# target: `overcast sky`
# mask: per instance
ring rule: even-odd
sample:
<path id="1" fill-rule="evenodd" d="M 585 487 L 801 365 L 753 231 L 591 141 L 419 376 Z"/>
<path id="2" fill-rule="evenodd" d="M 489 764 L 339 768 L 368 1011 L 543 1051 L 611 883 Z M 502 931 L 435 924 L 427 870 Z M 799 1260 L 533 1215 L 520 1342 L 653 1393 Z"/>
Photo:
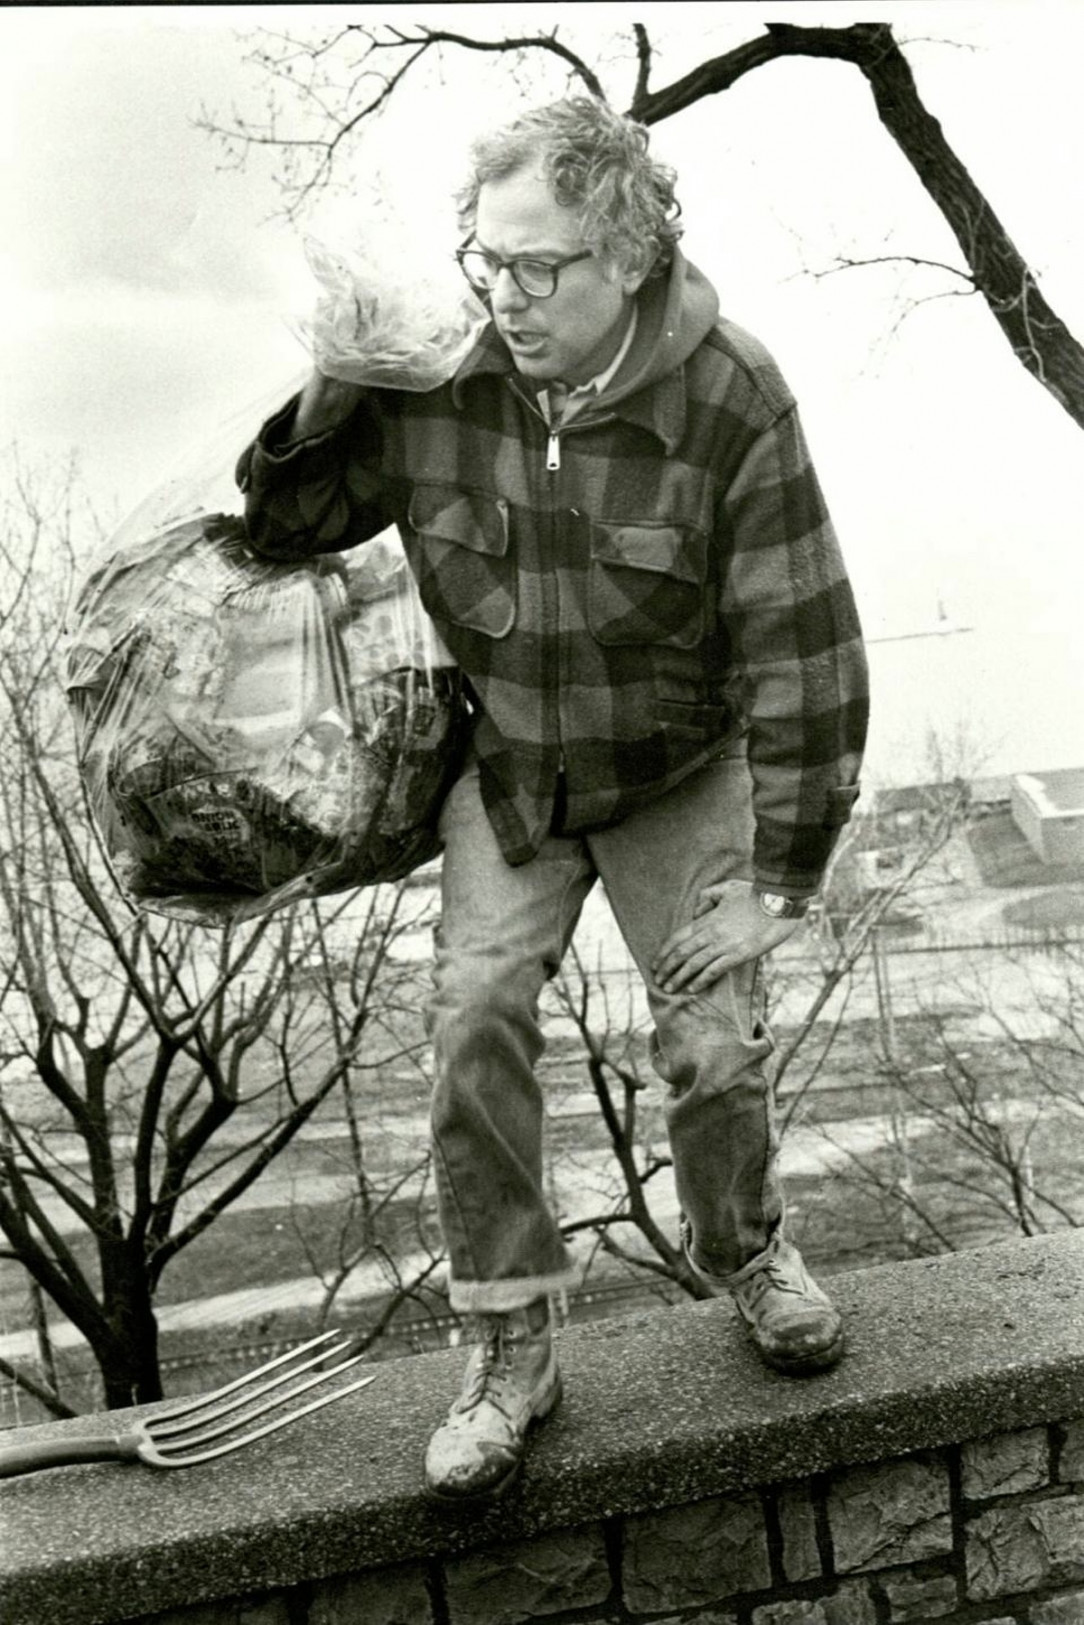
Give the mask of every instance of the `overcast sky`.
<path id="1" fill-rule="evenodd" d="M 609 92 L 621 103 L 632 88 L 628 19 L 645 21 L 657 44 L 656 84 L 757 33 L 766 19 L 843 23 L 878 16 L 896 25 L 926 100 L 1072 329 L 1084 336 L 1084 223 L 1078 78 L 1084 43 L 1081 0 L 917 0 L 913 3 L 669 4 L 597 4 L 304 7 L 6 7 L 0 10 L 0 105 L 13 178 L 0 201 L 0 443 L 41 461 L 78 449 L 86 483 L 109 522 L 143 499 L 179 459 L 233 452 L 307 362 L 290 322 L 306 314 L 316 293 L 296 231 L 271 216 L 279 199 L 268 159 L 233 172 L 195 120 L 201 109 L 260 108 L 263 82 L 243 61 L 254 26 L 312 31 L 322 18 L 429 20 L 486 33 L 553 27 L 606 71 Z M 918 775 L 925 728 L 967 730 L 987 772 L 1084 764 L 1080 608 L 1084 595 L 1084 435 L 1020 367 L 977 301 L 947 296 L 904 314 L 908 303 L 953 286 L 947 277 L 886 267 L 819 276 L 838 254 L 960 260 L 946 228 L 880 124 L 861 76 L 843 64 L 794 60 L 765 67 L 654 131 L 655 150 L 679 167 L 688 252 L 717 282 L 725 312 L 767 342 L 795 390 L 860 599 L 877 684 L 870 771 L 881 780 Z M 429 231 L 435 255 L 454 247 L 448 197 L 468 135 L 515 104 L 503 62 L 449 55 L 442 80 L 404 100 L 358 162 L 357 185 L 379 185 Z M 932 628 L 941 612 L 971 632 L 896 640 Z"/>

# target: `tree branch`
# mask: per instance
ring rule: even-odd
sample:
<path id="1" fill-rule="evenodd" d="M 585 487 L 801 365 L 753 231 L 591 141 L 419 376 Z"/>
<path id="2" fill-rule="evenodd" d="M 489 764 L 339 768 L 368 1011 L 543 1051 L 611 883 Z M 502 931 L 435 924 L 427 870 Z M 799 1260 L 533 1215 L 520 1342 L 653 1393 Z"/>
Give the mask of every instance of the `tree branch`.
<path id="1" fill-rule="evenodd" d="M 637 51 L 638 69 L 632 104 L 634 107 L 646 101 L 649 93 L 649 82 L 652 65 L 652 49 L 645 25 L 634 22 L 633 27 Z"/>
<path id="2" fill-rule="evenodd" d="M 58 1397 L 55 1391 L 43 1386 L 4 1358 L 0 1356 L 0 1373 L 6 1377 L 38 1402 L 56 1419 L 71 1419 L 78 1414 Z"/>
<path id="3" fill-rule="evenodd" d="M 966 283 L 969 291 L 977 291 L 974 276 L 949 263 L 924 257 L 905 254 L 888 254 L 855 258 L 839 255 L 834 264 L 818 271 L 813 269 L 807 273 L 817 281 L 846 270 L 889 264 L 902 264 L 940 270 Z"/>
<path id="4" fill-rule="evenodd" d="M 978 289 L 1016 356 L 1078 424 L 1084 428 L 1084 350 L 1046 302 L 1031 271 L 1005 229 L 945 137 L 940 124 L 921 101 L 910 66 L 894 38 L 891 24 L 859 23 L 839 28 L 769 23 L 764 36 L 702 64 L 671 85 L 636 100 L 628 111 L 644 124 L 656 124 L 706 97 L 731 88 L 743 75 L 771 61 L 798 55 L 851 62 L 861 71 L 870 86 L 880 121 L 896 142 L 957 239 Z"/>
<path id="5" fill-rule="evenodd" d="M 5 1171 L 5 1182 L 0 1184 L 0 1227 L 26 1269 L 40 1284 L 64 1314 L 83 1334 L 96 1352 L 108 1344 L 112 1333 L 108 1321 L 74 1259 L 55 1232 L 35 1215 L 35 1222 L 57 1251 L 55 1257 L 37 1238 L 27 1221 L 26 1211 L 7 1197 L 4 1186 L 9 1182 L 18 1188 L 18 1182 L 12 1179 L 10 1164 Z"/>
<path id="6" fill-rule="evenodd" d="M 402 35 L 398 29 L 391 32 L 399 35 L 397 44 L 408 45 L 424 42 L 423 48 L 436 44 L 453 44 L 465 49 L 483 52 L 518 53 L 528 50 L 540 50 L 551 53 L 565 62 L 590 93 L 603 101 L 607 100 L 603 87 L 598 77 L 579 55 L 558 40 L 556 28 L 549 33 L 492 40 L 482 40 L 445 30 L 422 28 L 416 36 Z M 389 48 L 392 42 L 374 40 L 375 48 Z"/>

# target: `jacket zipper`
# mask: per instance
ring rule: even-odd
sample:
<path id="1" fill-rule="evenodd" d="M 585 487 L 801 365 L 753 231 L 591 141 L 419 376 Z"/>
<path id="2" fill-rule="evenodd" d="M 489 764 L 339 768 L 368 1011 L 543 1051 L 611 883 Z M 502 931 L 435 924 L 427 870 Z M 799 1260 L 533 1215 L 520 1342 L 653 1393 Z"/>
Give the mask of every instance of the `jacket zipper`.
<path id="1" fill-rule="evenodd" d="M 546 468 L 549 473 L 560 471 L 560 450 L 559 435 L 556 430 L 550 429 L 548 434 L 546 458 Z"/>
<path id="2" fill-rule="evenodd" d="M 547 422 L 547 436 L 545 468 L 550 475 L 560 472 L 561 467 L 560 444 L 560 430 L 552 428 Z M 560 732 L 560 702 L 557 696 L 558 773 L 565 774 L 565 761 Z M 551 543 L 556 519 L 556 506 L 551 497 L 550 511 Z M 611 421 L 613 414 L 609 415 L 595 422 L 606 422 Z M 543 417 L 537 407 L 530 403 L 538 416 Z"/>
<path id="3" fill-rule="evenodd" d="M 547 472 L 547 557 L 544 561 L 550 568 L 553 597 L 553 634 L 557 672 L 557 679 L 551 697 L 558 757 L 557 770 L 559 779 L 565 770 L 563 743 L 561 736 L 561 675 L 560 614 L 558 572 L 552 567 L 556 546 L 557 516 L 557 475 L 561 468 L 560 441 L 559 430 L 544 419 L 547 434 L 545 456 L 545 468 Z M 543 589 L 543 604 L 547 595 Z"/>
<path id="4" fill-rule="evenodd" d="M 546 470 L 551 473 L 560 471 L 561 466 L 560 449 L 560 437 L 562 429 L 551 429 L 547 427 Z M 591 418 L 581 426 L 587 428 L 597 427 L 613 421 L 615 414 L 611 413 L 603 417 Z M 578 421 L 568 426 L 572 432 L 581 427 Z"/>
<path id="5" fill-rule="evenodd" d="M 530 412 L 543 423 L 547 431 L 545 468 L 548 473 L 558 473 L 561 468 L 560 437 L 562 430 L 550 427 L 536 402 L 516 387 L 516 381 L 509 379 L 510 386 Z M 589 417 L 584 427 L 592 427 L 613 421 L 615 414 L 611 412 L 602 417 Z M 578 422 L 573 425 L 574 429 L 580 426 Z"/>

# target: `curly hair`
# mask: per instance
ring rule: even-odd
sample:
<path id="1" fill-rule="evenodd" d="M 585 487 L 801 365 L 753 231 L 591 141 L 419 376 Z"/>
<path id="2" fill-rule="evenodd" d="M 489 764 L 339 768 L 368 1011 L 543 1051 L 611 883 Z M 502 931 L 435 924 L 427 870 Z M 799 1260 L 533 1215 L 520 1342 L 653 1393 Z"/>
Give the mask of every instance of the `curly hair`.
<path id="1" fill-rule="evenodd" d="M 560 205 L 577 209 L 584 242 L 602 261 L 625 271 L 642 271 L 647 264 L 649 277 L 662 274 L 671 261 L 675 245 L 681 235 L 680 208 L 675 196 L 675 171 L 649 156 L 647 128 L 616 112 L 599 99 L 584 96 L 560 100 L 531 111 L 473 143 L 470 154 L 471 172 L 456 197 L 460 227 L 467 235 L 474 230 L 480 191 L 487 182 L 506 178 L 536 160 Z"/>

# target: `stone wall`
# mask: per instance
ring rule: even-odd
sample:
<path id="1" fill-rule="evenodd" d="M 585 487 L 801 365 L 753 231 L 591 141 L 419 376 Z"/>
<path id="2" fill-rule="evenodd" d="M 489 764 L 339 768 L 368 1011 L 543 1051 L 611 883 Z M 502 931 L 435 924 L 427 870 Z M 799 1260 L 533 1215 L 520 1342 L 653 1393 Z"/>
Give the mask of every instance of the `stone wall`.
<path id="1" fill-rule="evenodd" d="M 1084 1625 L 1084 1235 L 1068 1234 L 835 1277 L 833 1291 L 848 1320 L 849 1353 L 836 1372 L 799 1383 L 762 1370 L 727 1304 L 700 1305 L 579 1328 L 562 1335 L 567 1400 L 538 1436 L 522 1480 L 497 1507 L 479 1513 L 431 1506 L 417 1489 L 423 1442 L 455 1391 L 462 1355 L 436 1354 L 381 1367 L 379 1383 L 239 1456 L 181 1474 L 112 1466 L 54 1469 L 0 1485 L 0 1618 L 4 1625 L 102 1625 L 129 1618 L 151 1625 L 513 1625 L 538 1618 L 631 1625 L 882 1625 L 933 1620 L 961 1625 Z M 82 1419 L 33 1431 L 49 1436 L 90 1426 Z"/>

